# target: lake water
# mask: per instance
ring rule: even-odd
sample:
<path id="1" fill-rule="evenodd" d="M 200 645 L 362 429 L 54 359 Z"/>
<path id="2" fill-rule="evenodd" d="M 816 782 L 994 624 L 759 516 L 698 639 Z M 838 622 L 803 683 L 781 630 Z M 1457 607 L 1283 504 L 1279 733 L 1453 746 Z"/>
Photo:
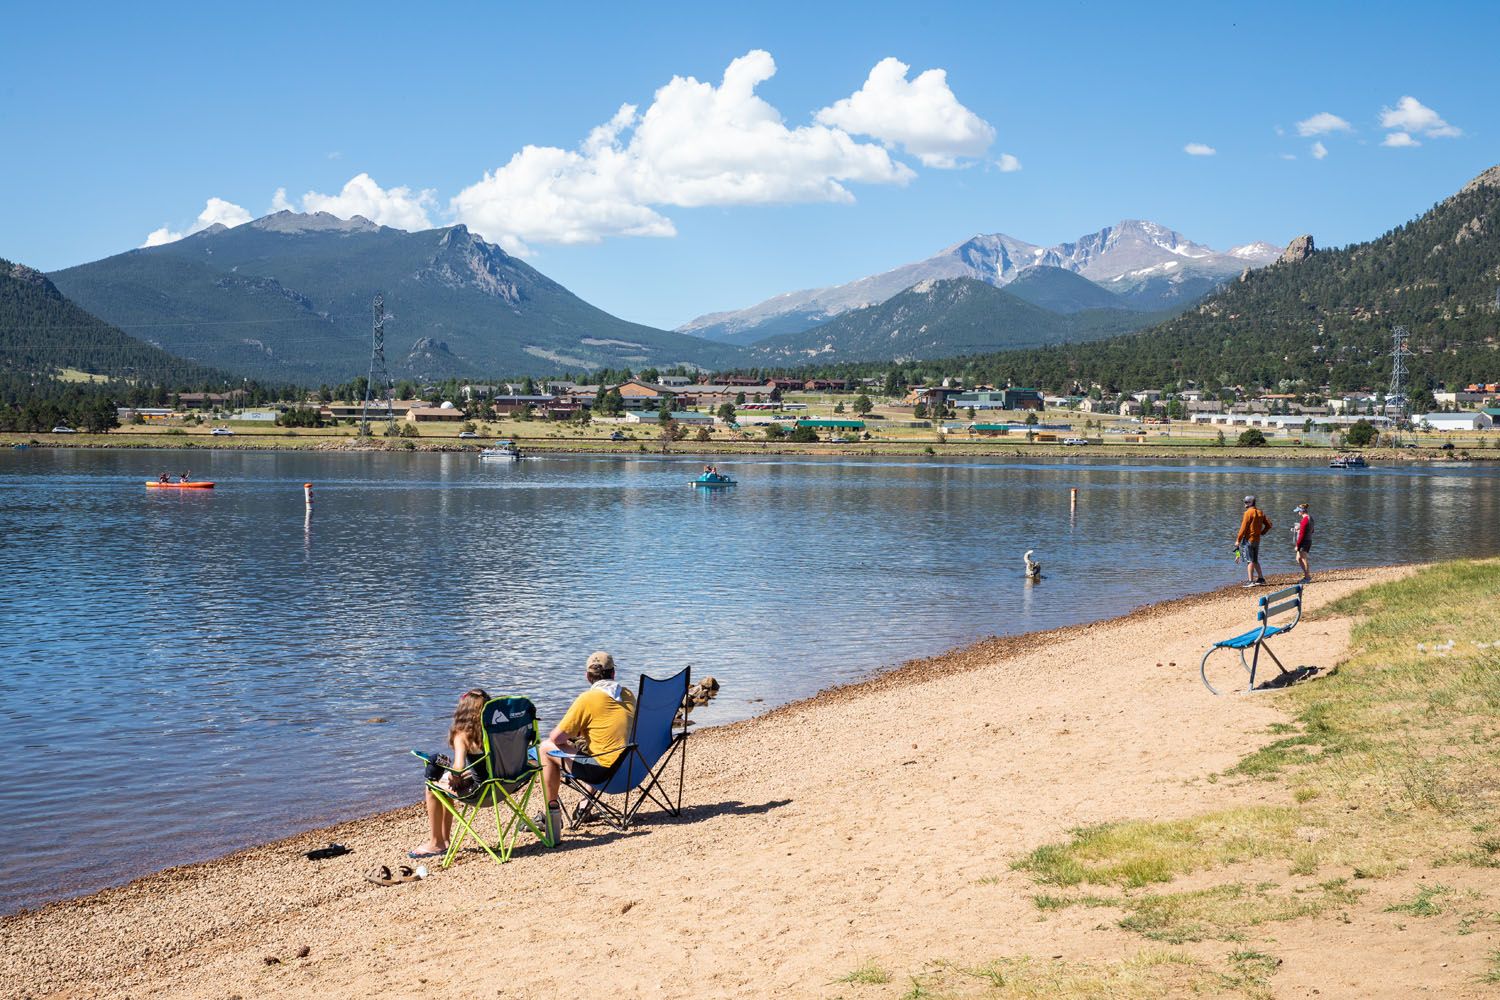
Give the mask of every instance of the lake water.
<path id="1" fill-rule="evenodd" d="M 532 696 L 550 727 L 580 687 L 587 653 L 612 650 L 626 680 L 687 665 L 722 682 L 720 700 L 694 714 L 703 725 L 723 722 L 977 638 L 1092 620 L 1241 578 L 1229 552 L 1245 492 L 1256 492 L 1277 526 L 1264 550 L 1267 572 L 1290 571 L 1289 510 L 1308 499 L 1318 522 L 1314 569 L 1500 552 L 1500 469 L 1463 466 L 1339 472 L 1304 466 L 1029 464 L 999 460 L 747 459 L 720 463 L 741 485 L 712 493 L 685 486 L 700 464 L 687 458 L 540 457 L 509 465 L 460 454 L 31 451 L 0 453 L 0 634 L 7 656 L 0 682 L 0 757 L 9 763 L 0 798 L 5 839 L 0 913 L 418 798 L 421 772 L 406 750 L 441 745 L 456 696 L 471 685 Z M 145 490 L 142 480 L 185 467 L 220 484 L 213 492 Z M 1035 548 L 1047 577 L 1034 587 L 1021 574 L 1024 551 Z M 315 511 L 305 512 L 302 482 L 315 482 Z"/>

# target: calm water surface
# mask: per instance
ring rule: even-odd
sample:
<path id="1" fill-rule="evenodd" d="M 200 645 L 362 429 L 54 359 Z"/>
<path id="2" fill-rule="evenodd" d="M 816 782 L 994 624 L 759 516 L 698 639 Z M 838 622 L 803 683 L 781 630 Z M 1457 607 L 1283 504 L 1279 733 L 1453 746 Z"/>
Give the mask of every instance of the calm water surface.
<path id="1" fill-rule="evenodd" d="M 695 714 L 704 725 L 733 720 L 900 661 L 981 637 L 1091 620 L 1237 579 L 1229 548 L 1245 492 L 1256 492 L 1277 527 L 1265 547 L 1267 572 L 1292 570 L 1285 525 L 1296 501 L 1310 500 L 1318 523 L 1314 569 L 1500 552 L 1500 500 L 1495 469 L 1461 466 L 1344 473 L 1304 466 L 1024 464 L 999 461 L 763 459 L 721 463 L 742 485 L 717 493 L 686 488 L 699 463 L 678 458 L 537 458 L 514 464 L 482 463 L 471 455 L 30 451 L 0 453 L 0 632 L 7 668 L 0 676 L 0 757 L 9 763 L 0 798 L 7 849 L 0 879 L 0 913 L 417 798 L 421 774 L 406 749 L 441 745 L 456 696 L 471 685 L 532 696 L 550 726 L 579 688 L 586 654 L 611 649 L 627 679 L 689 665 L 722 681 L 720 700 Z M 144 490 L 163 466 L 219 481 L 214 492 Z M 1032 587 L 1020 573 L 1024 550 L 1036 549 L 1047 579 Z M 300 485 L 316 483 L 316 509 L 307 517 Z M 1076 514 L 1069 511 L 1068 487 L 1081 490 Z"/>

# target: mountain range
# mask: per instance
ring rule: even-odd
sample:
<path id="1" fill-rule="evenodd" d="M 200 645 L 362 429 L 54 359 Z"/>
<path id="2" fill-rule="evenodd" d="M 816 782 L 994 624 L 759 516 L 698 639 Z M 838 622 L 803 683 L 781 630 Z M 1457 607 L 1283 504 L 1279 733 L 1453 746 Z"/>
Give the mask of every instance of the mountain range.
<path id="1" fill-rule="evenodd" d="M 1073 341 L 1095 340 L 1143 327 L 1166 317 L 1167 313 L 1149 313 L 1117 307 L 1080 307 L 1079 300 L 1117 298 L 1072 272 L 1053 267 L 1029 268 L 1003 289 L 970 277 L 924 280 L 881 303 L 849 310 L 810 330 L 779 335 L 757 342 L 750 349 L 763 365 L 792 366 L 808 363 L 932 359 Z"/>
<path id="2" fill-rule="evenodd" d="M 1500 380 L 1500 165 L 1486 171 L 1428 211 L 1369 241 L 1331 249 L 1316 249 L 1310 236 L 1294 240 L 1280 261 L 1230 281 L 1174 317 L 1136 333 L 1095 341 L 949 360 L 941 372 L 998 384 L 1007 380 L 1059 390 L 1097 385 L 1121 389 L 1161 386 L 1185 380 L 1204 385 L 1282 386 L 1281 392 L 1328 385 L 1333 392 L 1385 388 L 1391 376 L 1391 354 L 1396 327 L 1405 327 L 1411 386 L 1420 389 Z"/>
<path id="3" fill-rule="evenodd" d="M 385 350 L 393 378 L 431 379 L 682 364 L 710 367 L 732 364 L 741 356 L 736 348 L 624 321 L 585 302 L 560 285 L 460 225 L 417 233 L 380 226 L 364 218 L 281 212 L 232 228 L 216 225 L 167 245 L 134 250 L 50 274 L 58 289 L 79 306 L 162 349 L 199 364 L 279 382 L 340 382 L 369 370 L 373 295 L 383 292 L 386 311 Z"/>
<path id="4" fill-rule="evenodd" d="M 751 345 L 775 336 L 807 330 L 848 311 L 881 303 L 921 282 L 954 278 L 970 278 L 1003 288 L 1034 267 L 1047 267 L 1073 272 L 1115 297 L 1112 307 L 1152 311 L 1184 305 L 1245 270 L 1273 263 L 1282 250 L 1265 242 L 1250 243 L 1222 253 L 1192 241 L 1175 231 L 1148 221 L 1126 220 L 1071 241 L 1044 248 L 1003 234 L 979 235 L 948 247 L 926 259 L 840 285 L 785 293 L 745 309 L 707 314 L 678 327 L 678 331 L 732 344 Z M 1074 304 L 1066 312 L 1088 307 Z"/>

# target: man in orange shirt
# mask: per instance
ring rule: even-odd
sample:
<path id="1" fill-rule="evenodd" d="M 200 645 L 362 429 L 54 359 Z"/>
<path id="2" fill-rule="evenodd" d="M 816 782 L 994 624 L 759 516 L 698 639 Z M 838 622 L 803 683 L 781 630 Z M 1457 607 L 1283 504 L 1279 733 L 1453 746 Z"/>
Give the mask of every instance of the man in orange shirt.
<path id="1" fill-rule="evenodd" d="M 1259 562 L 1259 543 L 1262 536 L 1273 527 L 1271 522 L 1256 505 L 1256 496 L 1250 495 L 1244 497 L 1244 513 L 1236 540 L 1236 544 L 1244 554 L 1247 566 L 1247 582 L 1244 586 L 1248 588 L 1266 584 Z"/>

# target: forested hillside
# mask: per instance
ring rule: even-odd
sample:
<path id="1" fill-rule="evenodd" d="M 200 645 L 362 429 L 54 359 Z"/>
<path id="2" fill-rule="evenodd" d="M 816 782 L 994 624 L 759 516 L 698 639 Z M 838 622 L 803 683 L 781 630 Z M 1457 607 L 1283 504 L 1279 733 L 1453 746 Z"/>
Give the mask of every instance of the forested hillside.
<path id="1" fill-rule="evenodd" d="M 47 378 L 64 369 L 75 369 L 109 378 L 171 384 L 185 384 L 215 379 L 216 372 L 185 361 L 126 334 L 67 300 L 41 272 L 0 258 L 0 374 Z"/>
<path id="2" fill-rule="evenodd" d="M 880 304 L 849 311 L 814 329 L 770 338 L 751 348 L 764 364 L 795 364 L 799 358 L 832 361 L 929 359 L 1071 340 L 1094 339 L 1143 326 L 1159 316 L 1125 309 L 1070 308 L 1066 314 L 1033 304 L 1007 290 L 970 278 L 924 281 Z M 1087 280 L 1067 275 L 1087 285 Z"/>

